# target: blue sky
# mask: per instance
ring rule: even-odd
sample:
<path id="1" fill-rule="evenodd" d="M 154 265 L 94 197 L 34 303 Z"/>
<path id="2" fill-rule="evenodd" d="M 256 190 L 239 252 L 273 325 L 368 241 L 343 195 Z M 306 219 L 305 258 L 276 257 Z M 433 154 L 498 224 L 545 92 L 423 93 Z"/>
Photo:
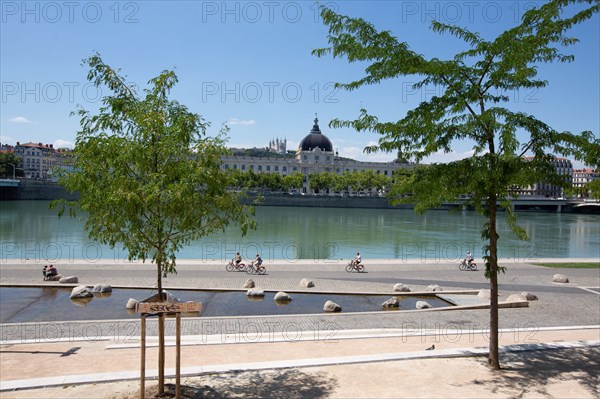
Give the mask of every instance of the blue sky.
<path id="1" fill-rule="evenodd" d="M 326 127 L 332 118 L 354 118 L 363 106 L 383 120 L 397 120 L 418 103 L 437 93 L 434 86 L 414 92 L 410 86 L 417 78 L 403 78 L 348 93 L 334 90 L 332 82 L 347 82 L 361 77 L 364 66 L 329 57 L 319 58 L 311 55 L 311 49 L 327 46 L 327 28 L 319 21 L 316 3 L 309 1 L 152 1 L 26 2 L 1 0 L 0 74 L 2 82 L 0 127 L 1 143 L 40 142 L 72 147 L 79 126 L 77 118 L 68 116 L 78 105 L 93 111 L 99 107 L 102 94 L 86 81 L 87 70 L 80 62 L 97 51 L 109 65 L 120 68 L 130 81 L 144 87 L 147 81 L 165 69 L 175 69 L 180 81 L 172 96 L 212 123 L 211 132 L 216 133 L 223 122 L 231 127 L 229 145 L 236 147 L 265 147 L 272 138 L 287 138 L 289 149 L 294 149 L 311 128 L 314 114 L 318 112 L 321 128 L 342 155 L 361 160 L 387 161 L 394 158 L 393 154 L 363 155 L 362 148 L 378 139 L 377 135 Z M 465 47 L 461 41 L 448 35 L 442 36 L 429 30 L 431 18 L 459 25 L 480 33 L 489 39 L 517 23 L 524 10 L 538 2 L 509 0 L 500 2 L 474 1 L 334 1 L 322 3 L 346 15 L 363 17 L 380 29 L 390 30 L 414 50 L 427 56 L 448 57 Z M 535 115 L 558 130 L 592 130 L 597 136 L 600 129 L 600 22 L 597 14 L 592 20 L 574 28 L 571 33 L 581 41 L 567 50 L 575 55 L 574 63 L 539 65 L 540 76 L 551 83 L 546 89 L 510 93 L 510 106 Z M 429 161 L 446 161 L 468 156 L 471 146 L 465 142 L 454 145 L 455 153 L 434 155 Z"/>

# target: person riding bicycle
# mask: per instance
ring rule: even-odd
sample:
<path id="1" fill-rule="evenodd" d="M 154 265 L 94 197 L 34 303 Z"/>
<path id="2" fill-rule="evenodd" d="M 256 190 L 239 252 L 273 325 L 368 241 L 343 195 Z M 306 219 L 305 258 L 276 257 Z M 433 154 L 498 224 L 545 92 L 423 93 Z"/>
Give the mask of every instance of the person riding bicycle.
<path id="1" fill-rule="evenodd" d="M 351 264 L 354 266 L 358 266 L 362 261 L 362 260 L 361 256 L 359 252 L 357 252 L 357 255 L 351 260 Z"/>
<path id="2" fill-rule="evenodd" d="M 257 267 L 260 267 L 262 265 L 263 261 L 259 254 L 256 254 L 256 258 L 253 260 L 252 264 Z"/>
<path id="3" fill-rule="evenodd" d="M 470 251 L 468 251 L 466 255 L 466 256 L 465 260 L 468 266 L 468 267 L 472 267 L 472 263 L 474 258 L 473 257 Z"/>
<path id="4" fill-rule="evenodd" d="M 237 252 L 234 258 L 235 264 L 237 268 L 242 261 L 242 258 L 239 252 Z"/>

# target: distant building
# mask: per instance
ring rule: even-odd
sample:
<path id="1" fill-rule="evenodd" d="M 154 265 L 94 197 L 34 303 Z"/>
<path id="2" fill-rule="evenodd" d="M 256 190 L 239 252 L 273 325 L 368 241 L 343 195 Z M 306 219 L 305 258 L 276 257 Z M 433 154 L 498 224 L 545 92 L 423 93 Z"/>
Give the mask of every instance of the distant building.
<path id="1" fill-rule="evenodd" d="M 14 146 L 13 146 L 6 144 L 1 144 L 0 142 L 0 153 L 14 153 Z"/>
<path id="2" fill-rule="evenodd" d="M 15 155 L 21 158 L 22 168 L 27 178 L 47 180 L 49 171 L 54 164 L 54 155 L 55 151 L 52 144 L 32 143 L 23 143 L 17 142 L 14 151 Z"/>
<path id="3" fill-rule="evenodd" d="M 573 187 L 579 192 L 578 197 L 588 197 L 590 193 L 586 193 L 585 187 L 593 181 L 600 179 L 600 172 L 590 168 L 586 168 L 582 169 L 573 169 Z"/>
<path id="4" fill-rule="evenodd" d="M 277 139 L 272 139 L 269 143 L 269 150 L 279 154 L 286 154 L 287 150 L 287 139 L 283 139 L 275 138 Z"/>
<path id="5" fill-rule="evenodd" d="M 309 175 L 313 173 L 328 172 L 339 174 L 346 172 L 357 172 L 367 170 L 372 170 L 376 173 L 391 177 L 395 170 L 401 168 L 412 168 L 415 164 L 398 162 L 363 162 L 339 157 L 338 153 L 334 151 L 332 143 L 321 131 L 316 116 L 310 133 L 304 137 L 296 151 L 286 151 L 287 140 L 283 140 L 283 147 L 281 140 L 270 140 L 267 154 L 260 156 L 248 156 L 251 150 L 244 152 L 238 149 L 233 151 L 233 155 L 223 157 L 222 168 L 227 169 L 237 169 L 243 172 L 251 170 L 257 173 L 277 173 L 283 176 L 296 172 L 302 173 L 304 177 L 302 193 L 310 193 Z M 267 156 L 271 150 L 275 151 L 276 146 L 278 156 Z"/>
<path id="6" fill-rule="evenodd" d="M 564 197 L 564 189 L 557 185 L 545 182 L 538 182 L 528 187 L 519 187 L 512 190 L 514 192 L 522 196 L 548 197 L 555 198 Z M 565 158 L 555 158 L 552 162 L 556 169 L 557 174 L 564 177 L 565 181 L 570 182 L 572 181 L 573 173 L 573 169 L 572 162 Z M 533 160 L 533 157 L 525 157 L 526 160 Z"/>
<path id="7" fill-rule="evenodd" d="M 46 180 L 53 179 L 52 170 L 57 167 L 68 168 L 72 168 L 71 150 L 62 148 L 58 150 L 54 148 L 53 144 L 33 143 L 23 143 L 17 142 L 14 148 L 14 154 L 22 159 L 20 167 L 24 172 L 26 178 Z"/>

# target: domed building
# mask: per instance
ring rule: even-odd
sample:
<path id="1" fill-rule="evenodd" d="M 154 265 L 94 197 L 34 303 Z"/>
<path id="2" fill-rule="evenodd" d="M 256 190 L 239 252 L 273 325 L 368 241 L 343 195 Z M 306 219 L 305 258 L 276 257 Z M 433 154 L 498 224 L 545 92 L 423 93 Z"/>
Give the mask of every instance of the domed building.
<path id="1" fill-rule="evenodd" d="M 322 134 L 318 124 L 318 119 L 319 118 L 315 117 L 313 126 L 309 134 L 301 141 L 299 146 L 299 150 L 306 151 L 311 151 L 316 149 L 320 149 L 322 151 L 331 152 L 333 151 L 333 147 L 331 142 L 326 136 Z"/>
<path id="2" fill-rule="evenodd" d="M 328 137 L 322 133 L 316 116 L 311 130 L 301 141 L 296 151 L 292 151 L 274 151 L 271 140 L 268 147 L 261 150 L 256 148 L 251 150 L 239 149 L 232 149 L 233 155 L 223 158 L 223 169 L 237 169 L 244 172 L 251 170 L 257 173 L 277 173 L 284 176 L 298 171 L 304 175 L 304 181 L 302 189 L 302 193 L 311 193 L 309 181 L 310 173 L 333 172 L 339 174 L 346 172 L 357 172 L 365 170 L 372 170 L 376 173 L 391 177 L 394 170 L 401 168 L 411 168 L 415 165 L 409 163 L 389 162 L 362 162 L 346 158 L 339 157 L 337 151 L 335 153 L 332 143 Z"/>
<path id="3" fill-rule="evenodd" d="M 335 160 L 332 143 L 321 131 L 318 124 L 318 118 L 315 116 L 313 127 L 309 133 L 300 143 L 295 156 L 298 165 L 303 165 L 303 170 L 308 174 L 321 171 L 333 171 L 332 167 Z M 314 166 L 311 169 L 310 165 Z"/>

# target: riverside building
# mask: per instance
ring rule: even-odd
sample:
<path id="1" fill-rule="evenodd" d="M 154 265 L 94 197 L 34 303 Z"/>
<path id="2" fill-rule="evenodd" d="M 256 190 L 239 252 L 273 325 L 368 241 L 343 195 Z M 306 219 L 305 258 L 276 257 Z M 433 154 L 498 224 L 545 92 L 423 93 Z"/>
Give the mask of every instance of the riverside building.
<path id="1" fill-rule="evenodd" d="M 520 187 L 512 190 L 520 196 L 533 197 L 540 197 L 561 198 L 565 196 L 563 187 L 553 184 L 545 182 L 539 182 L 527 187 Z M 557 173 L 568 182 L 572 182 L 573 174 L 573 166 L 571 161 L 565 158 L 554 158 L 552 163 L 555 168 Z M 525 160 L 533 160 L 533 157 L 524 157 Z"/>
<path id="2" fill-rule="evenodd" d="M 580 197 L 589 197 L 589 193 L 586 192 L 585 187 L 590 183 L 596 180 L 600 180 L 600 173 L 596 170 L 589 168 L 582 169 L 573 169 L 573 187 L 579 192 L 578 195 Z"/>
<path id="3" fill-rule="evenodd" d="M 309 133 L 304 137 L 295 151 L 288 151 L 285 147 L 287 140 L 271 140 L 268 147 L 261 152 L 254 148 L 255 156 L 248 156 L 249 150 L 232 149 L 232 155 L 223 157 L 222 168 L 238 170 L 245 172 L 252 170 L 256 173 L 276 173 L 284 176 L 299 171 L 304 177 L 301 193 L 311 194 L 309 176 L 314 173 L 329 172 L 340 174 L 347 172 L 357 172 L 371 170 L 375 173 L 391 178 L 394 171 L 400 168 L 413 168 L 415 164 L 396 161 L 390 162 L 363 162 L 340 157 L 328 137 L 321 132 L 318 122 L 318 118 L 315 117 L 313 126 Z"/>
<path id="4" fill-rule="evenodd" d="M 55 168 L 64 168 L 68 169 L 72 168 L 71 150 L 65 148 L 55 149 L 53 144 L 33 143 L 23 143 L 17 142 L 13 149 L 14 155 L 21 158 L 19 169 L 20 167 L 23 171 L 26 178 L 42 180 L 53 180 L 52 171 Z"/>

